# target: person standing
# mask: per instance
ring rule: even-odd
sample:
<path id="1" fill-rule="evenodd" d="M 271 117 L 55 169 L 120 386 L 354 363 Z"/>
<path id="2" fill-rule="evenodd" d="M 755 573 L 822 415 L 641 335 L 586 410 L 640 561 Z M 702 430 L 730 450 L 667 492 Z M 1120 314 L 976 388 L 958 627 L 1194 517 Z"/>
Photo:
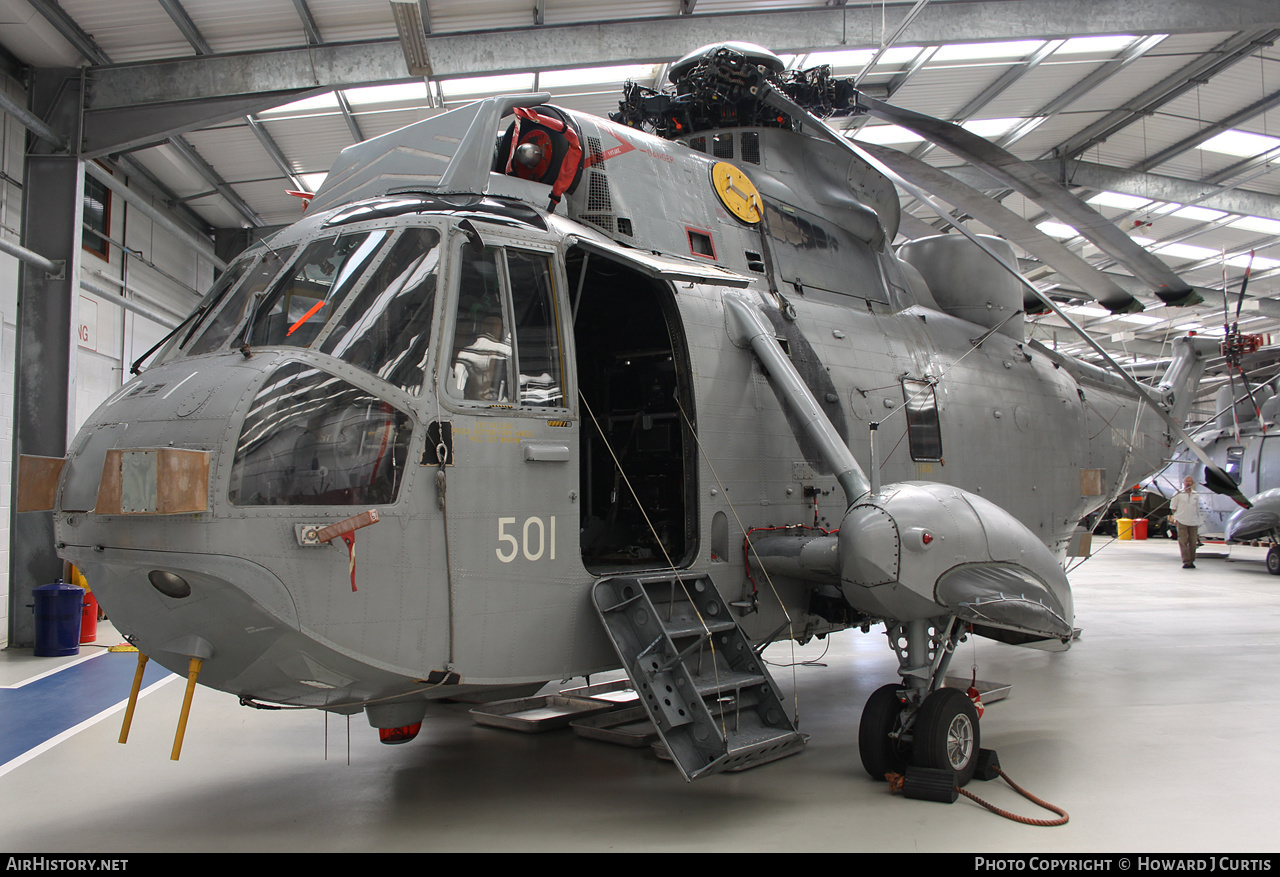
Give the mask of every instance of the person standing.
<path id="1" fill-rule="evenodd" d="M 1194 483 L 1192 477 L 1188 476 L 1184 479 L 1183 490 L 1176 494 L 1171 501 L 1170 519 L 1175 523 L 1178 535 L 1178 540 L 1184 569 L 1195 568 L 1194 562 L 1198 540 L 1198 529 L 1203 522 L 1199 501 L 1193 491 Z"/>

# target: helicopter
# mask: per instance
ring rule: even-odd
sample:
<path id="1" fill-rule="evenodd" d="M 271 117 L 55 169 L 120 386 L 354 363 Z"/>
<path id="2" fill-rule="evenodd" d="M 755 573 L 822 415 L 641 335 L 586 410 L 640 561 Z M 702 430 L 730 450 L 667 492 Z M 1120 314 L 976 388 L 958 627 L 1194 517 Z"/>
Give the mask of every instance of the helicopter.
<path id="1" fill-rule="evenodd" d="M 871 695 L 860 718 L 859 757 L 872 778 L 913 766 L 952 770 L 961 785 L 975 774 L 982 740 L 974 701 L 942 683 L 956 645 L 969 636 L 1062 651 L 1076 636 L 1071 588 L 1061 564 L 1077 524 L 1176 442 L 1207 352 L 1185 337 L 1157 388 L 1070 358 L 1024 337 L 1024 314 L 1057 305 L 1019 277 L 1011 244 L 995 235 L 938 234 L 893 247 L 902 219 L 899 188 L 930 198 L 923 169 L 839 137 L 824 119 L 867 112 L 917 126 L 966 155 L 1018 177 L 1024 170 L 958 128 L 877 103 L 822 68 L 794 73 L 765 48 L 727 42 L 697 50 L 671 68 L 672 90 L 630 88 L 611 120 L 548 106 L 546 94 L 491 97 L 345 149 L 298 222 L 245 250 L 217 280 L 199 306 L 86 422 L 60 464 L 54 506 L 56 550 L 85 574 L 115 625 L 151 660 L 197 683 L 237 695 L 244 705 L 301 707 L 366 717 L 386 743 L 412 739 L 435 699 L 520 697 L 548 683 L 624 667 L 685 780 L 777 759 L 804 745 L 759 655 L 766 644 L 884 626 L 900 676 Z M 1195 293 L 1152 258 L 1127 252 L 1166 302 L 1187 302 Z M 1010 235 L 1084 273 L 1048 241 L 1001 217 Z M 1116 312 L 1142 305 L 1099 279 L 1088 288 Z"/>

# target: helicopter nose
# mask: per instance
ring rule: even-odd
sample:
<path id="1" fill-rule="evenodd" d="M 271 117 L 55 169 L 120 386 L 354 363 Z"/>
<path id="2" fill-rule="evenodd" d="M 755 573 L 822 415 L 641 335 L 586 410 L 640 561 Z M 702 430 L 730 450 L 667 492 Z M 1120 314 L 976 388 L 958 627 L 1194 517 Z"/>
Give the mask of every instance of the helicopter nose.
<path id="1" fill-rule="evenodd" d="M 329 704 L 361 685 L 403 686 L 405 674 L 352 657 L 347 640 L 359 639 L 364 650 L 381 647 L 397 661 L 409 652 L 402 639 L 384 636 L 368 647 L 362 630 L 334 625 L 330 591 L 355 593 L 355 562 L 314 535 L 362 518 L 377 523 L 376 506 L 394 503 L 404 482 L 415 421 L 409 414 L 383 399 L 370 380 L 307 353 L 263 349 L 248 358 L 238 353 L 160 364 L 107 401 L 81 430 L 63 467 L 55 515 L 55 537 L 60 555 L 83 570 L 118 628 L 161 665 L 185 675 L 188 659 L 201 658 L 200 683 L 236 693 L 250 691 L 265 699 L 304 705 Z M 385 523 L 360 534 L 362 574 L 375 578 L 398 562 L 402 548 Z M 362 620 L 374 626 L 402 623 L 396 607 L 365 599 Z"/>

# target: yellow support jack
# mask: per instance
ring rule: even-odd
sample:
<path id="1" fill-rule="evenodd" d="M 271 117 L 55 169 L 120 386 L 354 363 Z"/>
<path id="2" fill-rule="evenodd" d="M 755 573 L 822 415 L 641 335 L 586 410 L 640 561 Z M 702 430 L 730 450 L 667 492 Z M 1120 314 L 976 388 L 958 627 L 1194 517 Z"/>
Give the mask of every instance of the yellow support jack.
<path id="1" fill-rule="evenodd" d="M 145 666 L 148 660 L 148 656 L 138 651 L 138 662 L 119 739 L 119 743 L 123 744 L 127 742 L 130 729 L 139 694 Z"/>
<path id="2" fill-rule="evenodd" d="M 189 668 L 187 686 L 171 756 L 171 760 L 177 761 L 179 758 L 197 678 L 202 665 L 202 659 L 192 657 L 189 662 Z"/>

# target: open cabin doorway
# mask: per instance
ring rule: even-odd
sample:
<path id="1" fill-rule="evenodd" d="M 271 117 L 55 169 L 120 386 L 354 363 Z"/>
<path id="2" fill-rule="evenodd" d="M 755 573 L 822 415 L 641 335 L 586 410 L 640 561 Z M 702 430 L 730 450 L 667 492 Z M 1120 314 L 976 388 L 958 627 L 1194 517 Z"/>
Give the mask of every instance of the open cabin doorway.
<path id="1" fill-rule="evenodd" d="M 697 552 L 696 449 L 690 424 L 696 425 L 687 346 L 670 284 L 646 276 L 626 265 L 575 247 L 567 254 L 566 265 L 572 299 L 578 382 L 583 397 L 580 464 L 581 506 L 581 546 L 584 565 L 593 573 L 628 568 L 663 568 L 687 565 Z"/>

